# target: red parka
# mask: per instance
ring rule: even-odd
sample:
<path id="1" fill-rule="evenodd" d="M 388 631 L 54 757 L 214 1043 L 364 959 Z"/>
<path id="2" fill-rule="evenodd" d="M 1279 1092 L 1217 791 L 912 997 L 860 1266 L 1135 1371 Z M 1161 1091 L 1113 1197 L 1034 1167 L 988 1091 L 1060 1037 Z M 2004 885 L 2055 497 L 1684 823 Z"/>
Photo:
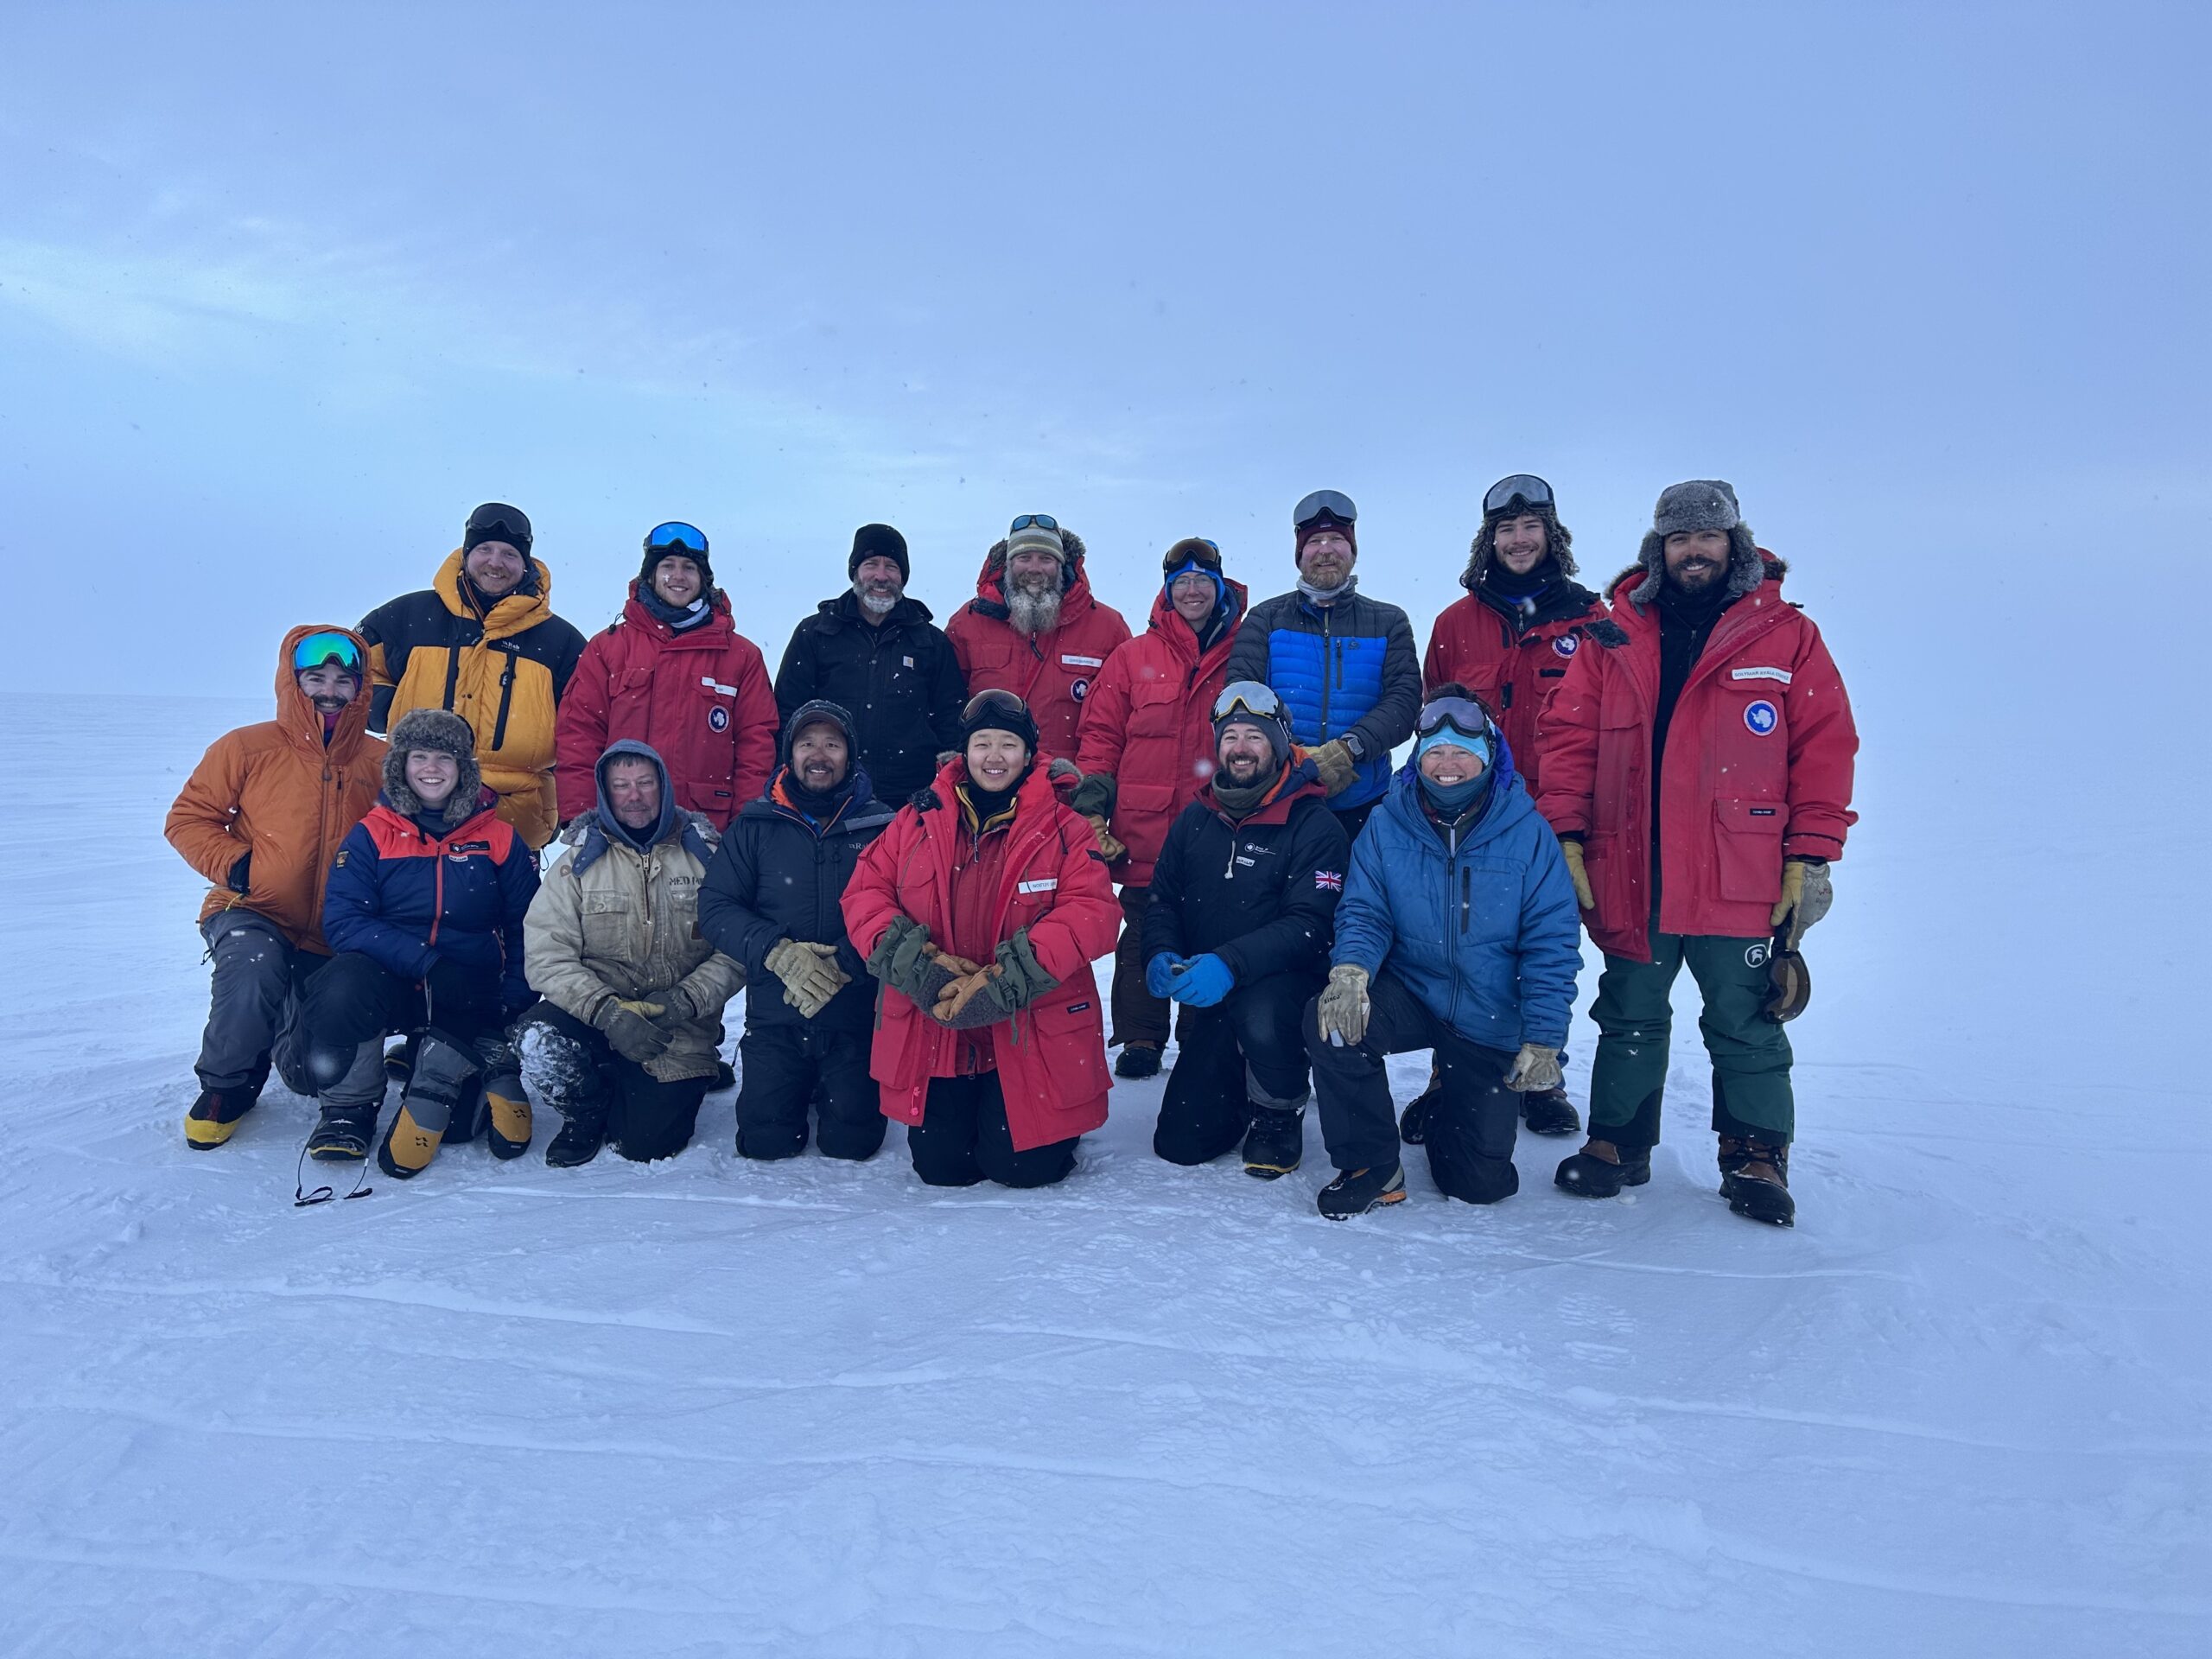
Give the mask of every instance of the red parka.
<path id="1" fill-rule="evenodd" d="M 1814 623 L 1781 595 L 1782 563 L 1767 556 L 1766 580 L 1722 612 L 1682 689 L 1670 720 L 1660 785 L 1661 931 L 1669 934 L 1765 938 L 1787 855 L 1836 859 L 1856 815 L 1850 808 L 1857 735 L 1841 677 Z M 1648 575 L 1637 567 L 1613 584 L 1611 626 L 1593 623 L 1541 721 L 1538 746 L 1544 770 L 1539 809 L 1560 836 L 1580 836 L 1596 907 L 1584 916 L 1592 939 L 1609 954 L 1649 962 L 1653 730 L 1660 676 L 1660 621 L 1656 607 L 1639 607 L 1628 595 Z"/>
<path id="2" fill-rule="evenodd" d="M 1533 616 L 1520 625 L 1480 592 L 1473 591 L 1443 611 L 1434 622 L 1422 666 L 1426 689 L 1456 681 L 1475 694 L 1492 713 L 1511 750 L 1516 770 L 1534 798 L 1541 786 L 1537 733 L 1541 706 L 1563 682 L 1575 654 L 1584 646 L 1583 630 L 1587 622 L 1605 616 L 1604 606 L 1593 593 L 1562 577 L 1540 603 Z"/>
<path id="3" fill-rule="evenodd" d="M 988 1030 L 1014 1146 L 1021 1151 L 1086 1133 L 1106 1122 L 1109 1088 L 1102 1008 L 1090 963 L 1113 951 L 1121 913 L 1089 823 L 1058 800 L 1041 760 L 1019 789 L 1012 823 L 984 833 L 1007 838 L 993 861 L 997 874 L 987 931 L 1000 943 L 1026 926 L 1039 965 L 1061 982 L 1055 990 Z M 954 915 L 953 870 L 976 850 L 954 786 L 967 777 L 964 759 L 942 767 L 928 793 L 933 804 L 909 804 L 863 853 L 842 896 L 842 908 L 853 947 L 865 957 L 898 913 L 922 923 L 939 946 L 984 961 L 991 953 Z M 899 991 L 880 987 L 870 1070 L 880 1084 L 883 1115 L 912 1126 L 922 1122 L 931 1079 L 960 1075 L 963 1034 L 940 1025 Z"/>
<path id="4" fill-rule="evenodd" d="M 1011 625 L 1004 594 L 1005 543 L 994 544 L 978 576 L 976 598 L 958 608 L 946 628 L 970 697 L 987 689 L 1009 690 L 1024 699 L 1038 725 L 1041 755 L 1072 759 L 1078 753 L 1078 716 L 1110 654 L 1132 636 L 1120 612 L 1094 599 L 1084 572 L 1084 545 L 1077 536 L 1063 530 L 1070 576 L 1056 627 L 1036 637 L 1018 633 Z"/>
<path id="5" fill-rule="evenodd" d="M 589 640 L 559 706 L 556 728 L 556 793 L 564 822 L 590 810 L 597 799 L 596 765 L 609 743 L 625 738 L 653 747 L 667 767 L 679 808 L 704 814 L 721 830 L 746 803 L 761 795 L 775 767 L 779 722 L 773 690 L 760 649 L 735 630 L 728 596 L 715 589 L 708 621 L 677 633 L 639 602 L 634 581 L 621 619 Z"/>
<path id="6" fill-rule="evenodd" d="M 1115 650 L 1083 704 L 1077 764 L 1085 773 L 1103 772 L 1117 779 L 1111 831 L 1128 849 L 1118 875 L 1128 886 L 1146 887 L 1170 827 L 1216 770 L 1211 708 L 1225 685 L 1228 655 L 1249 598 L 1244 584 L 1224 580 L 1231 607 L 1213 643 L 1201 649 L 1197 635 L 1162 593 L 1154 601 L 1147 632 Z"/>

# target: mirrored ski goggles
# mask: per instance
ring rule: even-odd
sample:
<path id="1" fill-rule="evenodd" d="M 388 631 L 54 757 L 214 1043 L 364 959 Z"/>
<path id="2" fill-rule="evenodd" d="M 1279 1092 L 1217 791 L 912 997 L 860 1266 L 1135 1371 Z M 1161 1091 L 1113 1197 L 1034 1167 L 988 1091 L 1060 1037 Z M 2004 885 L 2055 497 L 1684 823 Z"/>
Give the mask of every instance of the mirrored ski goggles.
<path id="1" fill-rule="evenodd" d="M 1483 509 L 1485 515 L 1498 513 L 1506 510 L 1517 495 L 1527 507 L 1555 506 L 1551 487 L 1545 480 L 1532 474 L 1514 474 L 1500 480 L 1491 487 L 1484 499 Z"/>
<path id="2" fill-rule="evenodd" d="M 989 689 L 975 695 L 964 706 L 962 712 L 962 721 L 968 723 L 986 712 L 1027 717 L 1027 704 L 1016 695 L 1002 689 Z"/>
<path id="3" fill-rule="evenodd" d="M 531 528 L 528 520 L 518 511 L 493 507 L 480 509 L 472 513 L 465 526 L 465 533 L 478 539 L 498 539 L 518 547 L 526 547 L 531 541 Z"/>
<path id="4" fill-rule="evenodd" d="M 358 677 L 362 671 L 360 651 L 353 639 L 343 632 L 326 630 L 311 633 L 302 639 L 292 652 L 292 671 L 298 673 L 334 664 Z"/>
<path id="5" fill-rule="evenodd" d="M 1027 528 L 1034 527 L 1057 532 L 1060 530 L 1057 521 L 1052 515 L 1038 513 L 1016 516 L 1011 523 L 1007 532 L 1009 536 Z"/>
<path id="6" fill-rule="evenodd" d="M 1281 721 L 1287 718 L 1283 702 L 1274 691 L 1264 683 L 1250 681 L 1239 681 L 1228 684 L 1216 700 L 1211 709 L 1211 720 L 1217 724 L 1242 712 L 1267 721 Z"/>
<path id="7" fill-rule="evenodd" d="M 1294 512 L 1294 527 L 1301 530 L 1326 516 L 1347 524 L 1357 522 L 1357 508 L 1350 498 L 1340 492 L 1324 489 L 1309 493 L 1299 502 Z"/>
<path id="8" fill-rule="evenodd" d="M 647 551 L 679 551 L 705 555 L 709 550 L 708 537 L 694 525 L 680 521 L 671 521 L 657 525 L 648 534 L 644 543 Z"/>
<path id="9" fill-rule="evenodd" d="M 1450 696 L 1434 699 L 1424 705 L 1417 715 L 1414 729 L 1417 738 L 1428 738 L 1450 727 L 1471 740 L 1488 738 L 1495 729 L 1487 711 L 1478 701 L 1468 697 Z"/>

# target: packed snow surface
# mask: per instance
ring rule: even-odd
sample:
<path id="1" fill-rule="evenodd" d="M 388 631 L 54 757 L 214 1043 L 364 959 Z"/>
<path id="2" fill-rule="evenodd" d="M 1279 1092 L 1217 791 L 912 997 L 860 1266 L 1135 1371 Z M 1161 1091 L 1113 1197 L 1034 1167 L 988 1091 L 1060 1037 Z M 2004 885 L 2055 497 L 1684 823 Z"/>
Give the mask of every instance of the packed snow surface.
<path id="1" fill-rule="evenodd" d="M 670 1164 L 548 1171 L 541 1152 L 507 1166 L 470 1147 L 360 1201 L 295 1209 L 294 1168 L 313 1110 L 274 1084 L 227 1147 L 188 1152 L 181 1131 L 205 1000 L 194 876 L 160 839 L 161 816 L 203 745 L 264 704 L 0 696 L 0 922 L 9 950 L 0 1167 L 0 1651 L 9 1655 L 563 1654 L 2196 1654 L 2212 1652 L 2212 1377 L 2208 1378 L 2203 1091 L 2167 1053 L 2184 1007 L 2152 995 L 2164 934 L 2114 946 L 2094 882 L 2133 855 L 2045 854 L 2027 836 L 1989 836 L 1972 874 L 2034 895 L 2031 912 L 1986 917 L 1967 963 L 1942 948 L 1961 868 L 1927 810 L 1891 796 L 1837 869 L 1837 910 L 1809 941 L 1819 994 L 1798 1026 L 1800 1226 L 1769 1231 L 1730 1215 L 1716 1192 L 1693 989 L 1682 983 L 1668 1129 L 1649 1186 L 1618 1202 L 1574 1201 L 1548 1184 L 1567 1144 L 1522 1136 L 1521 1195 L 1489 1211 L 1442 1201 L 1415 1156 L 1403 1207 L 1343 1225 L 1313 1212 L 1325 1165 L 1315 1128 L 1299 1175 L 1264 1185 L 1228 1164 L 1184 1173 L 1148 1154 L 1160 1083 L 1126 1085 L 1060 1190 L 930 1192 L 909 1173 L 899 1129 L 874 1163 L 747 1166 L 732 1154 L 731 1096 L 710 1096 L 694 1147 Z M 1583 1095 L 1592 1028 L 1578 1020 L 1569 1090 Z M 1402 1100 L 1425 1071 L 1409 1056 L 1392 1067 Z"/>

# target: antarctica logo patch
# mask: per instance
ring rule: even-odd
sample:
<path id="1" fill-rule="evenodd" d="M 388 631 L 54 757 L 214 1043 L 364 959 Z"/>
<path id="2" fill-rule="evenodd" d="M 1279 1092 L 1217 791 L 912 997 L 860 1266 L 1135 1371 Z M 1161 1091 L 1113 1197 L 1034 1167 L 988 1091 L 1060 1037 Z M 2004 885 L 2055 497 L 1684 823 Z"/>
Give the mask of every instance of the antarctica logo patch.
<path id="1" fill-rule="evenodd" d="M 717 704 L 708 710 L 708 723 L 713 731 L 719 733 L 726 731 L 730 724 L 729 710 Z"/>
<path id="2" fill-rule="evenodd" d="M 1071 685 L 1071 696 L 1079 702 L 1086 699 L 1091 686 L 1091 682 L 1089 677 L 1077 678 Z"/>
<path id="3" fill-rule="evenodd" d="M 1563 658 L 1572 658 L 1579 649 L 1580 641 L 1578 634 L 1570 632 L 1559 637 L 1553 641 L 1552 647 L 1555 653 Z"/>
<path id="4" fill-rule="evenodd" d="M 1750 732 L 1756 736 L 1764 737 L 1773 734 L 1778 723 L 1778 713 L 1773 702 L 1760 698 L 1750 703 L 1745 709 L 1744 721 Z"/>

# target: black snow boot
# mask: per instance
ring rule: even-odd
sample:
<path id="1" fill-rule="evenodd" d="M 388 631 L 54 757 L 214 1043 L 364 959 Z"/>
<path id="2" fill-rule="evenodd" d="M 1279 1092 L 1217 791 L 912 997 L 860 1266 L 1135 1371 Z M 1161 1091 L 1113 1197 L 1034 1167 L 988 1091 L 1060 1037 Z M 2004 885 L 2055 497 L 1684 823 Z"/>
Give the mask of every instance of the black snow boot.
<path id="1" fill-rule="evenodd" d="M 1251 1122 L 1242 1146 L 1245 1173 L 1257 1179 L 1271 1180 L 1298 1169 L 1302 1159 L 1304 1109 L 1284 1109 L 1253 1105 Z"/>
<path id="2" fill-rule="evenodd" d="M 1430 1077 L 1423 1091 L 1406 1106 L 1401 1115 L 1399 1124 L 1400 1139 L 1406 1145 L 1422 1145 L 1425 1141 L 1429 1116 L 1441 1098 L 1440 1069 L 1433 1064 Z"/>
<path id="3" fill-rule="evenodd" d="M 1554 1183 L 1560 1189 L 1579 1196 L 1605 1198 L 1616 1196 L 1625 1187 L 1645 1185 L 1650 1179 L 1649 1147 L 1621 1147 L 1592 1136 L 1582 1150 L 1563 1160 L 1555 1172 Z M 1599 1155 L 1593 1149 L 1601 1146 L 1615 1154 L 1617 1161 Z"/>
<path id="4" fill-rule="evenodd" d="M 306 1145 L 308 1155 L 319 1162 L 359 1161 L 366 1158 L 374 1135 L 377 1109 L 373 1103 L 352 1105 L 323 1104 L 319 1121 Z"/>
<path id="5" fill-rule="evenodd" d="M 606 1119 L 604 1111 L 582 1111 L 565 1117 L 563 1127 L 549 1145 L 544 1160 L 550 1167 L 562 1168 L 579 1166 L 591 1161 L 603 1147 L 606 1131 Z"/>
<path id="6" fill-rule="evenodd" d="M 1117 1077 L 1127 1080 L 1147 1078 L 1158 1075 L 1161 1068 L 1161 1046 L 1154 1043 L 1131 1042 L 1124 1045 L 1115 1065 L 1115 1073 Z"/>
<path id="7" fill-rule="evenodd" d="M 1728 1200 L 1732 1212 L 1774 1225 L 1794 1226 L 1795 1204 L 1788 1188 L 1788 1143 L 1724 1136 L 1719 1144 L 1722 1193 Z"/>
<path id="8" fill-rule="evenodd" d="M 270 1056 L 261 1056 L 245 1084 L 236 1090 L 213 1090 L 203 1088 L 188 1110 L 185 1126 L 188 1145 L 194 1149 L 210 1150 L 226 1142 L 243 1117 L 257 1105 L 270 1071 Z"/>
<path id="9" fill-rule="evenodd" d="M 1562 1136 L 1580 1132 L 1582 1126 L 1580 1116 L 1562 1088 L 1529 1091 L 1523 1096 L 1522 1111 L 1524 1122 L 1533 1134 L 1554 1136 Z"/>
<path id="10" fill-rule="evenodd" d="M 1325 1217 L 1338 1220 L 1364 1214 L 1377 1208 L 1402 1202 L 1406 1197 L 1402 1166 L 1395 1165 L 1387 1167 L 1375 1166 L 1343 1173 L 1321 1190 L 1316 1203 L 1320 1214 Z"/>

